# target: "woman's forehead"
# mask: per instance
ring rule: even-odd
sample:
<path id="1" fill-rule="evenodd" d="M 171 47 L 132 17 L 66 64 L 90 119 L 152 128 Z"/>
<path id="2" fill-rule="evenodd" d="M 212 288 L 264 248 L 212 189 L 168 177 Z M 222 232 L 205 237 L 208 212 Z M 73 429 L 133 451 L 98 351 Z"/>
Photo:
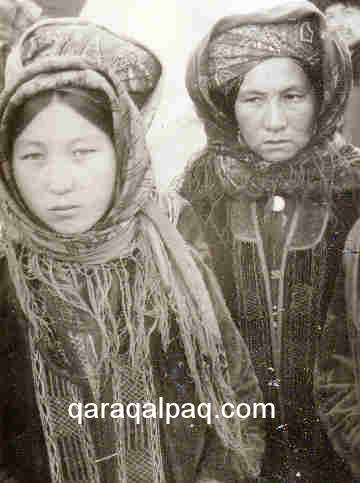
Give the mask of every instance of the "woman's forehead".
<path id="1" fill-rule="evenodd" d="M 94 139 L 103 133 L 100 129 L 71 107 L 64 103 L 57 100 L 54 100 L 37 114 L 19 135 L 17 139 L 17 144 L 22 143 L 39 143 L 48 144 L 54 142 L 73 142 L 80 139 Z"/>
<path id="2" fill-rule="evenodd" d="M 275 90 L 279 92 L 293 88 L 304 88 L 309 87 L 310 81 L 307 75 L 300 65 L 294 60 L 290 58 L 270 58 L 258 64 L 246 74 L 240 88 L 240 92 L 253 91 L 251 90 L 273 91 Z M 272 75 L 276 71 L 276 76 Z"/>

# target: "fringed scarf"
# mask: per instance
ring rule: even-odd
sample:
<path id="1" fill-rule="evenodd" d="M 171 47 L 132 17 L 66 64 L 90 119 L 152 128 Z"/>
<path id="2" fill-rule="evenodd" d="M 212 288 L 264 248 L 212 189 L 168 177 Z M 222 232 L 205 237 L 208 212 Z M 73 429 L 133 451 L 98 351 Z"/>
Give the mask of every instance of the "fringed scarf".
<path id="1" fill-rule="evenodd" d="M 337 37 L 327 31 L 324 17 L 318 9 L 308 2 L 302 1 L 247 15 L 227 17 L 219 21 L 195 51 L 189 62 L 186 79 L 187 88 L 195 106 L 198 115 L 204 124 L 207 137 L 207 146 L 190 161 L 183 175 L 177 182 L 177 188 L 184 197 L 194 203 L 213 202 L 227 196 L 234 198 L 239 196 L 251 199 L 267 198 L 277 194 L 287 197 L 312 197 L 329 201 L 333 192 L 353 187 L 358 181 L 357 171 L 349 169 L 359 158 L 358 150 L 346 144 L 338 132 L 345 109 L 351 85 L 351 62 L 349 54 Z M 214 92 L 226 98 L 234 94 L 234 86 L 238 88 L 247 72 L 264 60 L 274 57 L 291 57 L 301 65 L 318 88 L 323 91 L 316 94 L 321 101 L 314 134 L 308 146 L 287 163 L 270 164 L 252 152 L 241 138 L 235 119 L 214 100 Z"/>
<path id="2" fill-rule="evenodd" d="M 165 482 L 158 421 L 142 419 L 140 429 L 128 420 L 113 420 L 111 433 L 106 433 L 106 422 L 99 430 L 104 444 L 112 440 L 113 454 L 103 454 L 94 440 L 94 432 L 87 420 L 81 425 L 67 416 L 68 405 L 74 402 L 99 402 L 105 395 L 116 402 L 132 402 L 131 398 L 138 394 L 141 401 L 157 402 L 151 354 L 152 334 L 160 335 L 162 351 L 167 351 L 170 343 L 171 324 L 175 323 L 184 349 L 186 361 L 200 401 L 211 403 L 213 414 L 221 414 L 220 405 L 235 399 L 228 376 L 226 357 L 217 321 L 230 317 L 213 276 L 194 251 L 189 248 L 161 210 L 153 182 L 151 164 L 145 144 L 143 117 L 145 122 L 154 114 L 153 103 L 158 94 L 159 62 L 144 46 L 86 22 L 72 19 L 40 22 L 24 34 L 9 60 L 5 90 L 0 102 L 0 130 L 2 151 L 1 206 L 4 239 L 10 274 L 22 310 L 28 320 L 36 395 L 48 451 L 52 480 L 57 482 L 144 481 Z M 15 108 L 37 92 L 64 86 L 97 89 L 108 95 L 113 111 L 114 143 L 119 162 L 114 201 L 109 213 L 90 230 L 77 236 L 68 236 L 55 233 L 37 224 L 15 191 L 7 157 L 7 127 Z M 215 430 L 225 446 L 236 452 L 246 472 L 254 476 L 259 473 L 258 463 L 248 454 L 249 446 L 238 419 L 214 418 Z M 141 113 L 128 94 L 136 100 L 141 98 Z M 144 92 L 151 101 L 145 102 Z"/>

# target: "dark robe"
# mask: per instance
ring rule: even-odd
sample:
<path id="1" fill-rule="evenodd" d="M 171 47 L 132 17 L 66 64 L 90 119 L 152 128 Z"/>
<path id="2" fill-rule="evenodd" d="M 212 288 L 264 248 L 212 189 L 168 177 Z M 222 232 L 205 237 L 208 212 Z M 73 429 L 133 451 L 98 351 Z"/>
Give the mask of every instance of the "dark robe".
<path id="1" fill-rule="evenodd" d="M 358 215 L 354 193 L 345 192 L 335 197 L 330 208 L 326 204 L 309 200 L 305 202 L 285 198 L 286 208 L 282 213 L 265 216 L 267 200 L 251 201 L 246 198 L 235 200 L 225 196 L 212 205 L 206 201 L 193 204 L 194 208 L 206 223 L 209 247 L 214 261 L 214 268 L 234 320 L 247 344 L 267 403 L 275 404 L 275 418 L 267 417 L 267 447 L 262 481 L 341 482 L 349 481 L 349 472 L 344 461 L 337 457 L 320 423 L 313 397 L 313 376 L 315 357 L 340 264 L 345 238 Z"/>

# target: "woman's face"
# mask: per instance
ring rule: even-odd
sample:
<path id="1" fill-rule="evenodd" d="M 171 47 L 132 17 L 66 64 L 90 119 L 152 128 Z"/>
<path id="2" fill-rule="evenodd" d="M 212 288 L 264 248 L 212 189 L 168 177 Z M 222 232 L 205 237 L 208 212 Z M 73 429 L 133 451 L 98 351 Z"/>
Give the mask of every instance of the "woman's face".
<path id="1" fill-rule="evenodd" d="M 339 2 L 330 6 L 324 11 L 329 25 L 332 30 L 337 31 L 348 46 L 351 47 L 356 43 L 360 41 L 360 6 L 353 5 L 349 5 Z"/>
<path id="2" fill-rule="evenodd" d="M 16 139 L 14 145 L 12 162 L 15 181 L 22 197 L 30 210 L 46 225 L 57 232 L 64 234 L 75 234 L 87 231 L 106 213 L 112 201 L 116 176 L 116 156 L 112 141 L 105 133 L 66 104 L 55 101 L 40 112 L 26 127 Z"/>
<path id="3" fill-rule="evenodd" d="M 272 58 L 264 61 L 247 73 L 240 87 L 235 105 L 235 114 L 241 135 L 250 149 L 265 160 L 275 164 L 287 161 L 293 157 L 308 144 L 312 136 L 316 112 L 316 98 L 309 80 L 302 68 L 293 60 L 289 58 Z"/>

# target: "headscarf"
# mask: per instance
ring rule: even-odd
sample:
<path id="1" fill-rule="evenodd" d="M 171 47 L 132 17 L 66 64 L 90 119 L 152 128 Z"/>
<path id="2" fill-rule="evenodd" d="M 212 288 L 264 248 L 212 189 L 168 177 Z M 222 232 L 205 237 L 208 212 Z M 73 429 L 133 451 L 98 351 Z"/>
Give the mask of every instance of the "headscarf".
<path id="1" fill-rule="evenodd" d="M 190 162 L 183 177 L 179 182 L 181 195 L 190 200 L 215 199 L 224 193 L 235 198 L 240 193 L 254 199 L 275 194 L 303 196 L 312 193 L 329 198 L 333 189 L 343 182 L 344 171 L 357 154 L 355 149 L 345 145 L 337 131 L 342 119 L 351 86 L 351 64 L 348 52 L 341 40 L 327 30 L 325 18 L 317 8 L 306 0 L 248 14 L 226 17 L 217 22 L 208 35 L 196 49 L 189 62 L 186 77 L 186 85 L 199 117 L 204 124 L 207 140 L 206 148 Z M 316 121 L 316 128 L 308 146 L 286 163 L 271 164 L 252 152 L 241 137 L 235 118 L 223 109 L 223 103 L 217 103 L 216 95 L 229 96 L 234 87 L 238 88 L 245 74 L 262 61 L 274 57 L 289 57 L 299 63 L 312 81 L 320 79 L 315 87 L 321 86 L 322 91 L 318 97 L 320 104 Z"/>
<path id="2" fill-rule="evenodd" d="M 4 71 L 6 59 L 11 47 L 25 30 L 39 18 L 41 14 L 41 8 L 35 4 L 32 0 L 0 0 L 0 93 L 3 88 L 3 83 Z"/>
<path id="3" fill-rule="evenodd" d="M 321 75 L 321 58 L 320 41 L 314 20 L 309 18 L 309 21 L 299 22 L 298 21 L 261 25 L 260 24 L 235 26 L 221 33 L 210 41 L 208 58 L 209 62 L 208 67 L 210 90 L 222 91 L 225 96 L 229 94 L 234 80 L 239 86 L 248 72 L 264 60 L 275 57 L 289 57 L 297 61 L 309 76 L 314 84 Z"/>
<path id="4" fill-rule="evenodd" d="M 0 182 L 5 245 L 11 279 L 15 287 L 17 298 L 31 326 L 30 337 L 38 402 L 48 445 L 53 481 L 59 481 L 58 441 L 63 435 L 56 434 L 56 416 L 44 394 L 49 382 L 62 374 L 65 379 L 84 383 L 95 401 L 99 398 L 103 379 L 110 377 L 115 385 L 120 383 L 121 364 L 118 357 L 127 339 L 132 367 L 140 371 L 146 394 L 154 396 L 150 343 L 153 332 L 159 334 L 164 352 L 170 344 L 171 322 L 174 318 L 191 376 L 200 400 L 211 402 L 214 413 L 220 414 L 220 404 L 234 398 L 228 377 L 226 359 L 217 320 L 230 318 L 215 280 L 194 250 L 185 246 L 184 241 L 160 209 L 144 133 L 151 121 L 158 98 L 162 67 L 156 56 L 140 43 L 85 21 L 72 19 L 41 21 L 25 32 L 9 58 L 6 73 L 6 88 L 0 100 L 0 131 L 3 161 Z M 113 112 L 114 144 L 119 164 L 113 204 L 106 216 L 87 232 L 79 235 L 63 235 L 37 225 L 24 205 L 14 193 L 6 153 L 8 124 L 16 107 L 40 91 L 63 88 L 81 87 L 99 90 L 107 94 Z M 256 474 L 259 470 L 248 454 L 248 445 L 235 418 L 226 420 L 221 417 L 215 420 L 215 427 L 225 446 L 236 451 L 246 471 Z M 149 447 L 156 453 L 155 481 L 164 482 L 158 429 L 147 429 Z M 79 437 L 87 449 L 82 456 L 86 462 L 88 481 L 100 481 L 88 435 L 81 433 Z M 68 401 L 80 396 L 76 384 L 68 388 Z M 126 446 L 126 435 L 121 428 L 119 438 L 120 454 Z M 54 369 L 52 379 L 43 379 L 50 366 Z M 63 393 L 65 381 L 57 391 Z M 128 481 L 122 472 L 121 481 Z"/>

